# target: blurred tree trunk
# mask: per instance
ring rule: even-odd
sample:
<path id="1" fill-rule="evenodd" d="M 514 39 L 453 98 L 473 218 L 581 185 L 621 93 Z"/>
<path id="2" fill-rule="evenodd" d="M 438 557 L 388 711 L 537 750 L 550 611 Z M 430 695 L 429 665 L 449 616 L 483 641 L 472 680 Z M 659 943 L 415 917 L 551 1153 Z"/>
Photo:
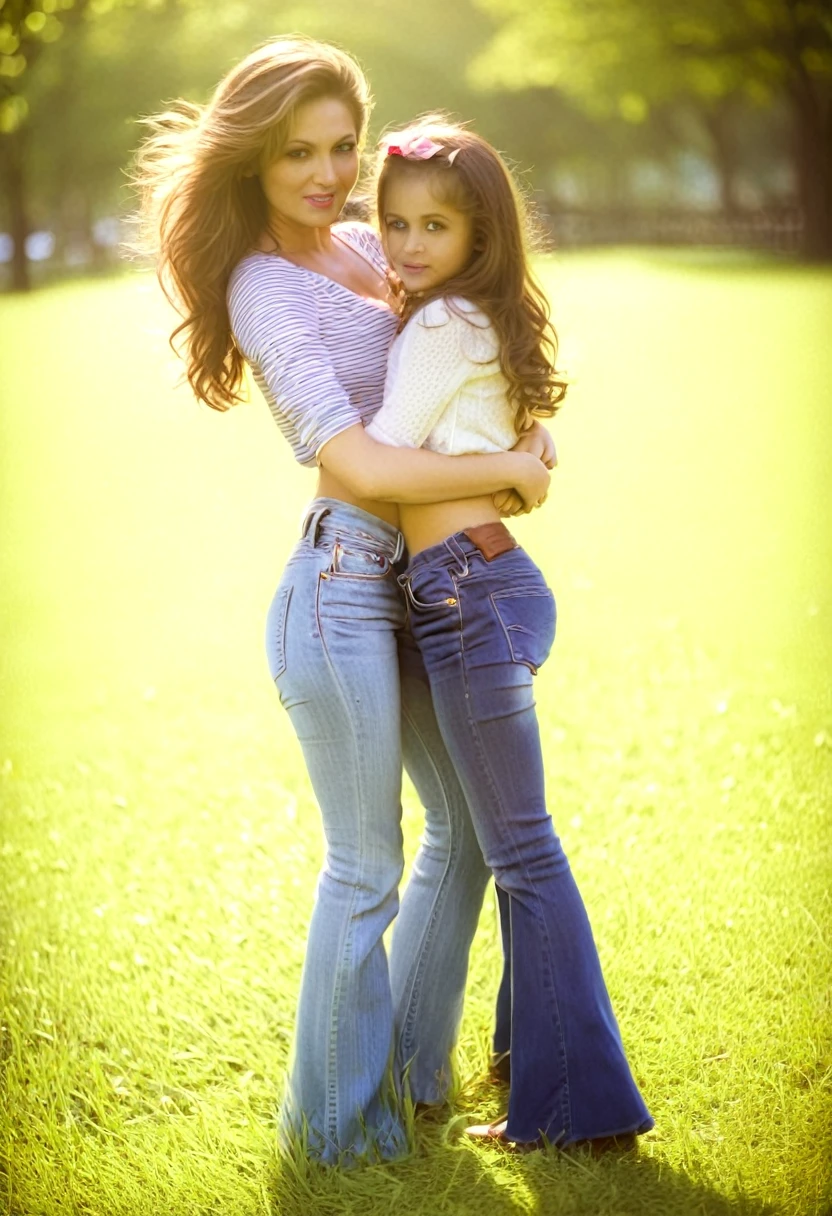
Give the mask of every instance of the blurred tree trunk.
<path id="1" fill-rule="evenodd" d="M 809 82 L 798 78 L 792 91 L 795 136 L 793 152 L 801 207 L 804 219 L 803 254 L 810 261 L 832 261 L 832 100 L 824 106 Z"/>
<path id="2" fill-rule="evenodd" d="M 736 215 L 739 209 L 736 193 L 737 182 L 741 161 L 734 123 L 735 99 L 730 95 L 717 102 L 713 107 L 703 106 L 703 121 L 710 137 L 713 156 L 713 163 L 719 177 L 721 209 L 729 218 Z"/>
<path id="3" fill-rule="evenodd" d="M 807 66 L 812 55 L 817 59 L 821 49 L 827 58 L 832 45 L 832 29 L 822 13 L 827 4 L 821 1 L 801 7 L 798 0 L 784 0 L 790 20 L 782 48 L 784 57 L 788 64 L 787 93 L 792 103 L 795 126 L 793 154 L 800 202 L 804 220 L 803 256 L 812 261 L 832 261 L 832 93 L 827 76 L 811 73 Z"/>
<path id="4" fill-rule="evenodd" d="M 27 291 L 30 287 L 29 267 L 26 251 L 26 241 L 30 230 L 28 213 L 25 172 L 26 130 L 22 127 L 0 137 L 0 162 L 2 166 L 3 190 L 13 246 L 11 288 L 16 291 Z"/>

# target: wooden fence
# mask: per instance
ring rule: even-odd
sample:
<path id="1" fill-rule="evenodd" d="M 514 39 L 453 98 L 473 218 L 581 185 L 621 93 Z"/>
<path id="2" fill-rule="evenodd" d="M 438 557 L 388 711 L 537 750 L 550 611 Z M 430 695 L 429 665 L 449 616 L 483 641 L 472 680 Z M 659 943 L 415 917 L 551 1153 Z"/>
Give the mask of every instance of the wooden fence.
<path id="1" fill-rule="evenodd" d="M 625 244 L 675 246 L 704 246 L 757 249 L 794 255 L 800 251 L 803 233 L 802 215 L 797 207 L 785 207 L 743 211 L 730 214 L 674 209 L 649 210 L 621 209 L 592 210 L 564 209 L 543 204 L 539 213 L 557 248 L 574 248 Z"/>

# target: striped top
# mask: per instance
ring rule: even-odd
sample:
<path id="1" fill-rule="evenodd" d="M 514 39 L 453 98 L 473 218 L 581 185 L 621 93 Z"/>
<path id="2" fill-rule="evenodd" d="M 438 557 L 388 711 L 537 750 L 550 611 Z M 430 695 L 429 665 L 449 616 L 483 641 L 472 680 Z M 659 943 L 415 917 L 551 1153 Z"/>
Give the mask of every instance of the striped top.
<path id="1" fill-rule="evenodd" d="M 275 253 L 254 251 L 241 259 L 232 272 L 227 297 L 232 334 L 296 459 L 304 466 L 315 466 L 319 450 L 333 437 L 357 423 L 367 423 L 382 404 L 388 352 L 398 327 L 398 316 L 379 301 L 366 298 L 319 273 L 297 265 Z M 366 224 L 352 222 L 335 225 L 332 231 L 384 275 L 386 264 L 378 235 Z"/>

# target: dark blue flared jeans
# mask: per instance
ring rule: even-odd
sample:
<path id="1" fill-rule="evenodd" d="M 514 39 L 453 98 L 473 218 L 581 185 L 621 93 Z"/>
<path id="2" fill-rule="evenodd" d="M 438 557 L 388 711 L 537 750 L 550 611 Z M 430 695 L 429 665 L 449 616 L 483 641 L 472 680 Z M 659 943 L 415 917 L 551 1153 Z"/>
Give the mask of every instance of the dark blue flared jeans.
<path id="1" fill-rule="evenodd" d="M 498 1038 L 506 1032 L 500 1027 L 501 1013 L 510 1004 L 511 1087 L 506 1135 L 515 1141 L 532 1142 L 542 1135 L 562 1146 L 577 1140 L 650 1130 L 653 1122 L 630 1071 L 604 980 L 586 909 L 547 810 L 542 755 L 532 687 L 533 675 L 548 656 L 555 635 L 555 600 L 539 569 L 520 546 L 488 560 L 462 531 L 414 556 L 400 580 L 408 593 L 412 631 L 424 659 L 441 734 L 465 792 L 478 841 L 498 887 L 510 981 L 498 1003 Z"/>

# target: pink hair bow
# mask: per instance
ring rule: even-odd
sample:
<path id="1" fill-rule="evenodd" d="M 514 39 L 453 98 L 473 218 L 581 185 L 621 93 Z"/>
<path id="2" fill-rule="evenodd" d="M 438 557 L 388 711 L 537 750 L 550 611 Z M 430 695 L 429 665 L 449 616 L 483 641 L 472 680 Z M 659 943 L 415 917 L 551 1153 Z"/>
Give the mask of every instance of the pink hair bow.
<path id="1" fill-rule="evenodd" d="M 422 135 L 415 135 L 409 138 L 400 139 L 398 143 L 388 143 L 386 151 L 386 155 L 396 155 L 408 158 L 422 160 L 430 159 L 439 152 L 443 151 L 443 145 L 436 143 L 426 136 Z"/>

